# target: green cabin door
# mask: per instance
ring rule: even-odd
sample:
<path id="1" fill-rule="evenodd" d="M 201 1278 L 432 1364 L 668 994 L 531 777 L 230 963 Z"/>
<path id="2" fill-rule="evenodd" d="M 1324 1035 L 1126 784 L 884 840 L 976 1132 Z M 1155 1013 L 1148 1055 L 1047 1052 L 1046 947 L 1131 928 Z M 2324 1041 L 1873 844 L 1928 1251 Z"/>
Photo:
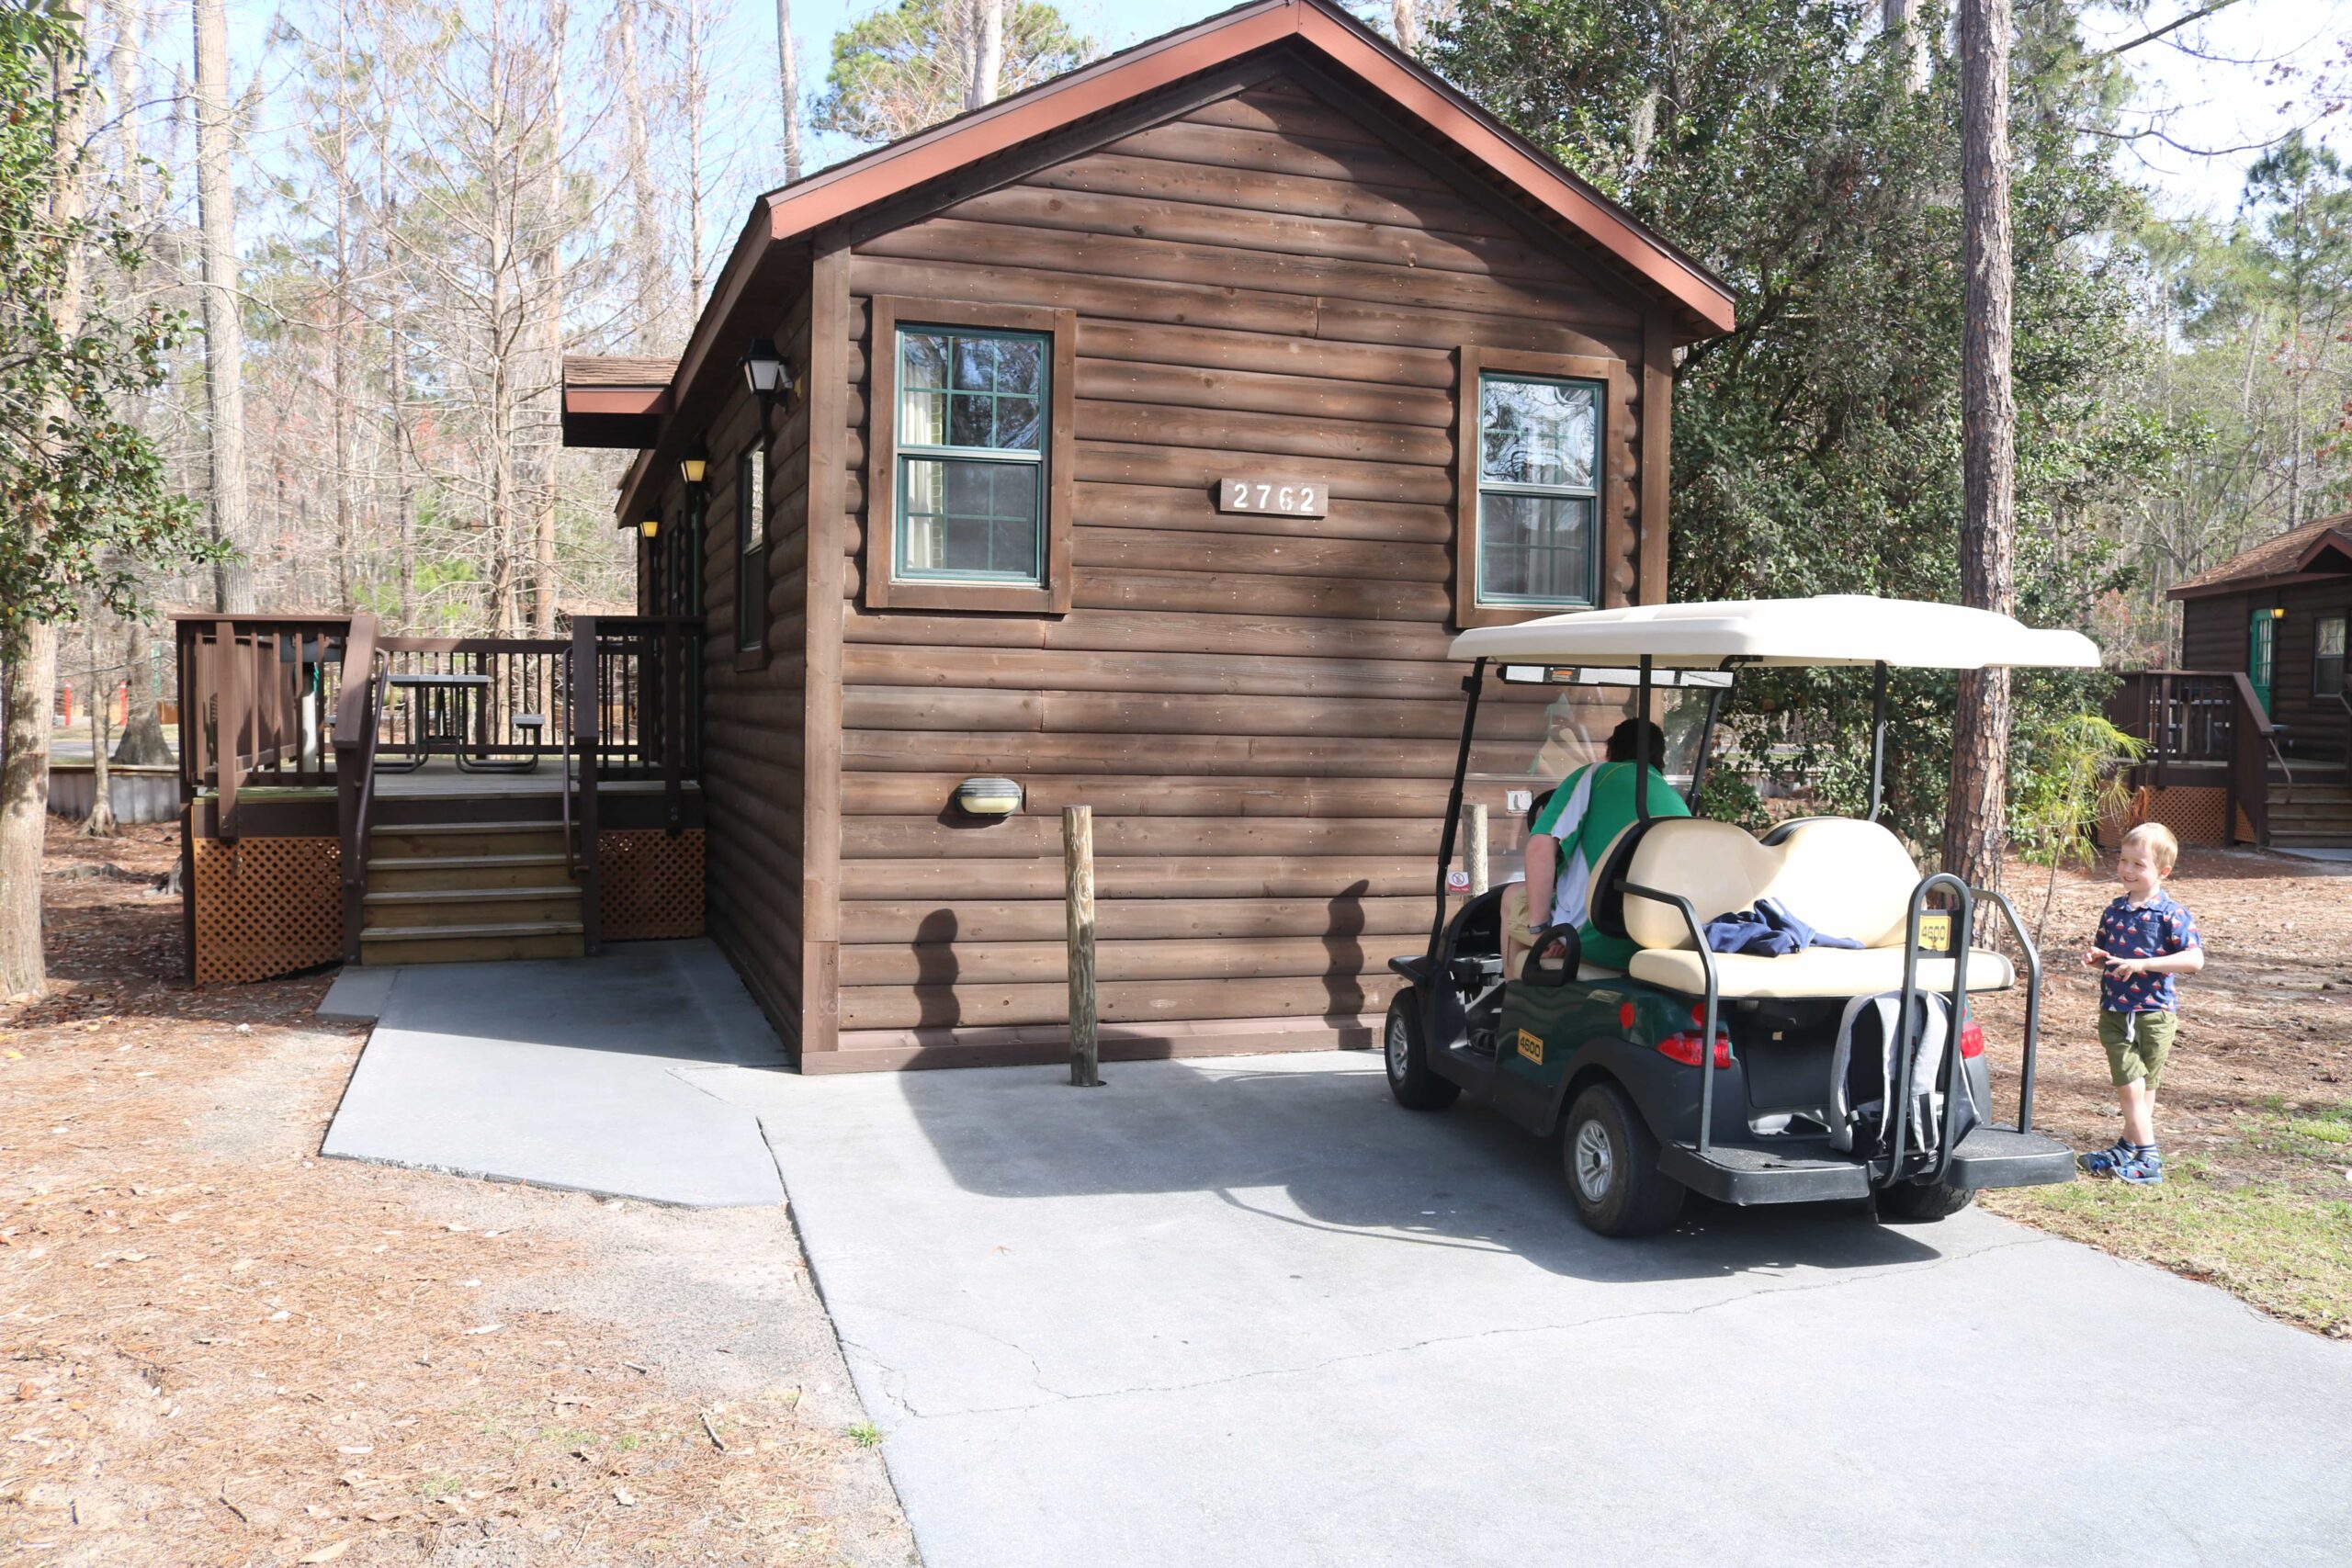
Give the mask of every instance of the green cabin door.
<path id="1" fill-rule="evenodd" d="M 2265 713 L 2271 713 L 2274 658 L 2275 619 L 2271 609 L 2264 608 L 2253 611 L 2249 623 L 2248 677 Z"/>

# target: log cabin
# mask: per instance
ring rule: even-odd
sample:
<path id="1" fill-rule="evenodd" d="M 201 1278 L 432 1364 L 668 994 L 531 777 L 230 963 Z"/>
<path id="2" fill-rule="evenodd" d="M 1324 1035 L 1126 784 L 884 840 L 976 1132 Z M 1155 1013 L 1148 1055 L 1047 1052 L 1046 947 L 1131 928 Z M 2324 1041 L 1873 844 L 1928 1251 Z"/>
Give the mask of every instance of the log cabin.
<path id="1" fill-rule="evenodd" d="M 791 184 L 759 199 L 677 361 L 571 359 L 565 372 L 566 443 L 638 452 L 620 484 L 616 523 L 640 536 L 640 615 L 696 618 L 705 920 L 807 1072 L 1057 1060 L 1067 1054 L 1061 807 L 1091 806 L 1098 861 L 1102 1055 L 1109 1058 L 1370 1044 L 1387 996 L 1385 959 L 1427 926 L 1463 686 L 1443 650 L 1460 627 L 1666 597 L 1670 387 L 1675 349 L 1733 327 L 1731 294 L 1699 265 L 1332 4 L 1257 0 Z M 964 810 L 958 789 L 989 779 L 1017 785 L 1009 815 Z M 1561 730 L 1556 711 L 1527 706 L 1530 748 Z"/>

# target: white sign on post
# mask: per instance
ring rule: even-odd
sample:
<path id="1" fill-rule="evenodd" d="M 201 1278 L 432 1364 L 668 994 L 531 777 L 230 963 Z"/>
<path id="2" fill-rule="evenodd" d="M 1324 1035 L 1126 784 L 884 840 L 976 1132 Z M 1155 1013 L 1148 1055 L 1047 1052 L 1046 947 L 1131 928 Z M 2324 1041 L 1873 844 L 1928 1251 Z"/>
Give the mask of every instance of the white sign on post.
<path id="1" fill-rule="evenodd" d="M 1471 879 L 1469 872 L 1464 869 L 1450 869 L 1447 874 L 1447 889 L 1449 893 L 1467 893 L 1470 889 Z"/>
<path id="2" fill-rule="evenodd" d="M 1327 515 L 1329 494 L 1327 482 L 1317 479 L 1249 476 L 1225 478 L 1220 481 L 1218 504 L 1221 512 L 1320 517 Z"/>

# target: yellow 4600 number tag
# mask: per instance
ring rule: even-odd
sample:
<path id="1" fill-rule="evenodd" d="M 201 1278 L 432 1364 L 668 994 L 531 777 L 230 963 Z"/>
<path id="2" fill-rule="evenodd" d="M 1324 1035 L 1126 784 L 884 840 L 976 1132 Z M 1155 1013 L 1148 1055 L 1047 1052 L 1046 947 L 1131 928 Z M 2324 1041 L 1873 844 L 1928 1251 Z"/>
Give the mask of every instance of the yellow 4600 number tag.
<path id="1" fill-rule="evenodd" d="M 1539 1066 L 1544 1061 L 1544 1041 L 1540 1036 L 1529 1031 L 1522 1029 L 1518 1032 L 1517 1048 L 1520 1055 Z"/>

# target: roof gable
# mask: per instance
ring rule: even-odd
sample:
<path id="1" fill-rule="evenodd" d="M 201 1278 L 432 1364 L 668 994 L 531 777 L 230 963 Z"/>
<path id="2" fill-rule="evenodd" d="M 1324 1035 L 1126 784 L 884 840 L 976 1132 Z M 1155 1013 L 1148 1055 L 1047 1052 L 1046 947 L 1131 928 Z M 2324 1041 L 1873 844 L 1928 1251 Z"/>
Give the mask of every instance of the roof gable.
<path id="1" fill-rule="evenodd" d="M 1300 50 L 1549 220 L 1581 236 L 1625 283 L 1657 300 L 1684 341 L 1726 333 L 1735 325 L 1732 291 L 1702 266 L 1328 0 L 1250 0 L 1236 8 L 1136 46 L 805 178 L 758 198 L 682 355 L 674 386 L 681 398 L 688 395 L 759 275 L 806 266 L 789 258 L 804 247 L 786 244 L 1019 147 L 1081 126 L 1188 80 L 1283 46 Z"/>
<path id="2" fill-rule="evenodd" d="M 2228 592 L 2304 574 L 2352 571 L 2352 513 L 2314 520 L 2250 547 L 2222 563 L 2187 579 L 2169 591 L 2168 597 L 2182 599 Z"/>

